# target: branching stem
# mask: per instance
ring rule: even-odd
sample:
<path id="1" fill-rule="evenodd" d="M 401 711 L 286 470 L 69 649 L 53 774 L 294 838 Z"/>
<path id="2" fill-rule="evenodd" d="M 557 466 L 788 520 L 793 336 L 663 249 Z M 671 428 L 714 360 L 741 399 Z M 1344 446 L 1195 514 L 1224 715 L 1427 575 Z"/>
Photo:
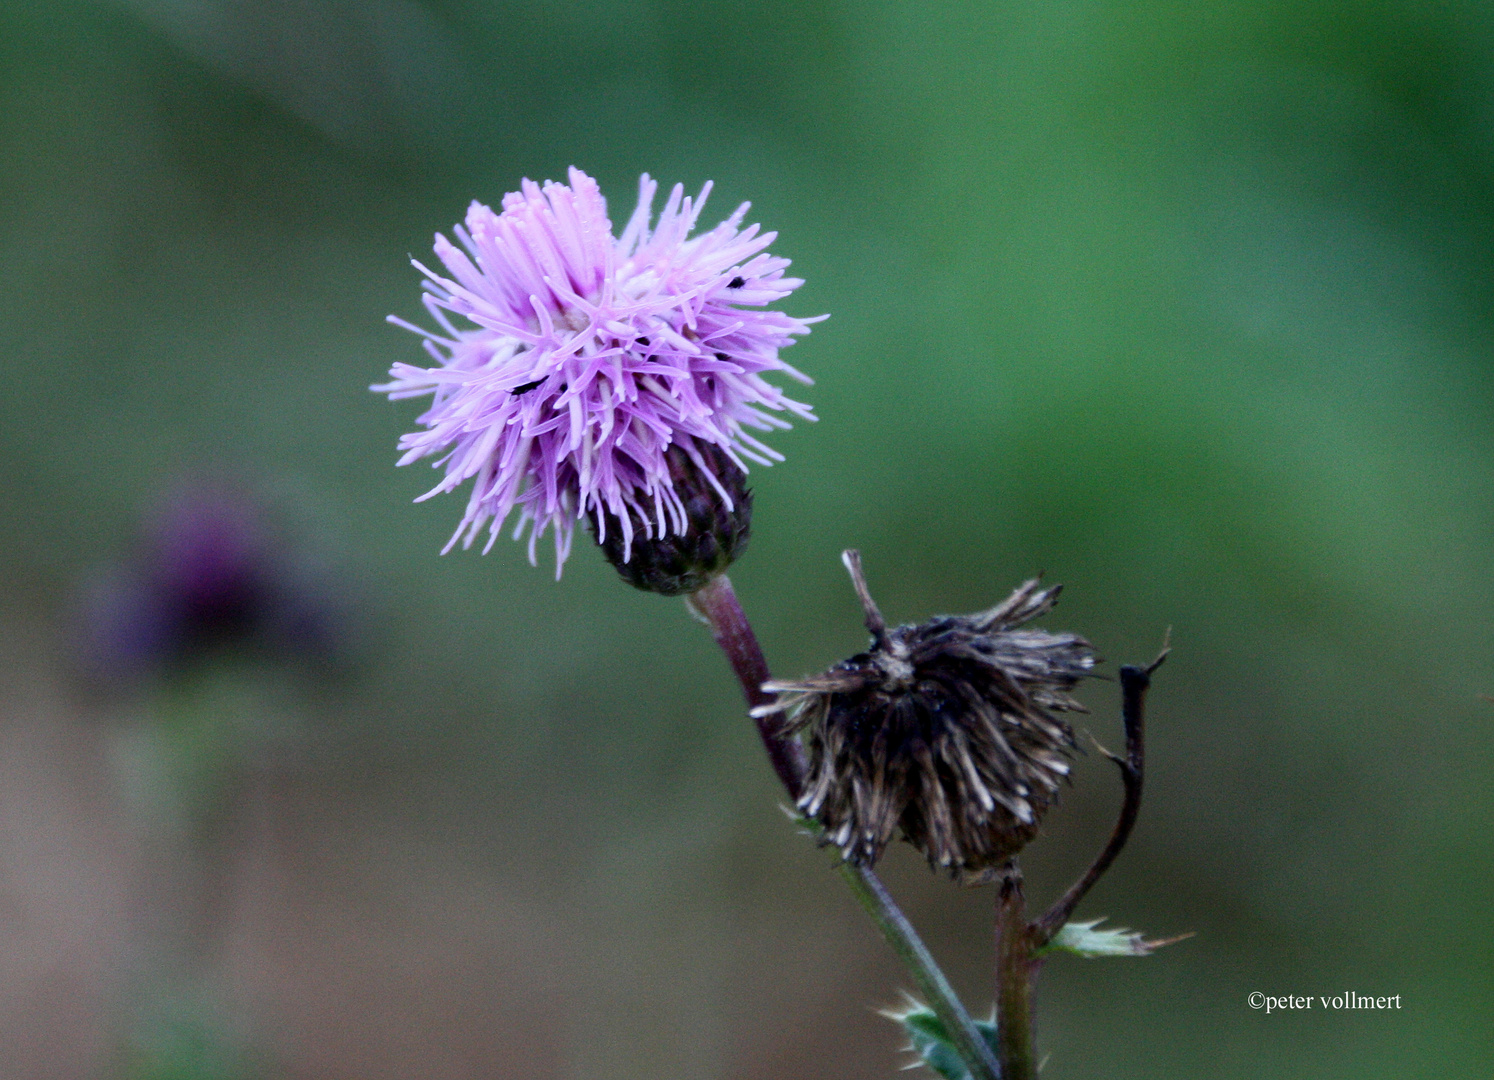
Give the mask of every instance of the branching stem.
<path id="1" fill-rule="evenodd" d="M 929 951 L 879 878 L 868 868 L 842 864 L 841 873 L 905 965 L 970 1070 L 973 1080 L 1001 1080 L 995 1057 Z M 688 598 L 688 604 L 708 625 L 737 677 L 750 709 L 773 703 L 774 697 L 761 688 L 771 676 L 762 650 L 726 575 L 720 575 Z M 798 742 L 784 732 L 782 715 L 771 713 L 756 717 L 758 732 L 777 776 L 795 801 L 802 789 L 808 763 Z"/>
<path id="2" fill-rule="evenodd" d="M 1132 831 L 1140 809 L 1144 774 L 1144 703 L 1151 676 L 1167 657 L 1166 649 L 1147 667 L 1124 666 L 1119 670 L 1126 749 L 1124 758 L 1099 747 L 1120 768 L 1124 789 L 1124 802 L 1110 839 L 1085 873 L 1039 920 L 1027 925 L 1021 873 L 1014 859 L 998 875 L 996 930 L 997 962 L 997 1022 L 1001 1080 L 1035 1080 L 1037 1072 L 1032 1039 L 1031 986 L 1039 963 L 1034 957 L 1068 921 L 1080 901 L 1114 862 Z"/>
<path id="3" fill-rule="evenodd" d="M 1085 873 L 1030 929 L 1031 948 L 1042 949 L 1067 922 L 1080 901 L 1107 870 L 1123 848 L 1135 824 L 1141 804 L 1144 772 L 1144 703 L 1151 676 L 1168 656 L 1166 648 L 1148 667 L 1125 666 L 1120 669 L 1126 749 L 1124 758 L 1099 747 L 1120 769 L 1124 790 L 1124 799 L 1121 811 L 1108 842 Z"/>

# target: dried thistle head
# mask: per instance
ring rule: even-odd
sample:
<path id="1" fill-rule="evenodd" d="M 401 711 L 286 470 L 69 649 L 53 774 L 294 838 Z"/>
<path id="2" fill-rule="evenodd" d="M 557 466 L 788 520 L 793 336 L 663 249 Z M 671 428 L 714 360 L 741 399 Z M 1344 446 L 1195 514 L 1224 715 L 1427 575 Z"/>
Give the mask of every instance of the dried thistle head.
<path id="1" fill-rule="evenodd" d="M 797 809 L 819 821 L 847 861 L 873 865 L 897 832 L 958 881 L 978 884 L 984 872 L 1001 866 L 1035 836 L 1041 816 L 1056 799 L 1074 744 L 1073 729 L 1057 713 L 1084 709 L 1067 694 L 1096 663 L 1090 645 L 1079 636 L 1018 628 L 1053 608 L 1059 590 L 1029 580 L 998 606 L 969 616 L 940 616 L 922 624 L 888 629 L 864 582 L 858 552 L 842 555 L 864 609 L 873 647 L 813 677 L 765 684 L 779 699 L 757 711 L 787 713 L 789 731 L 804 731 L 810 765 Z"/>

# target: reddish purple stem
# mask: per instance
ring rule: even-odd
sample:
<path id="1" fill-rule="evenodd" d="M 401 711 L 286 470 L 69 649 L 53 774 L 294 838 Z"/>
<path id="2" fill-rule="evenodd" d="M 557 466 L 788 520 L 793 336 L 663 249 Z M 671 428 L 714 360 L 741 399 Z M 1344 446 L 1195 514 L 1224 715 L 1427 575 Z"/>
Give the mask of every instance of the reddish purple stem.
<path id="1" fill-rule="evenodd" d="M 771 677 L 765 657 L 727 576 L 722 574 L 690 596 L 690 602 L 710 626 L 715 640 L 726 656 L 751 708 L 774 703 L 775 696 L 762 690 L 762 685 Z M 774 770 L 792 798 L 798 799 L 807 770 L 807 764 L 803 750 L 799 743 L 784 732 L 785 718 L 777 713 L 755 718 L 758 731 Z"/>

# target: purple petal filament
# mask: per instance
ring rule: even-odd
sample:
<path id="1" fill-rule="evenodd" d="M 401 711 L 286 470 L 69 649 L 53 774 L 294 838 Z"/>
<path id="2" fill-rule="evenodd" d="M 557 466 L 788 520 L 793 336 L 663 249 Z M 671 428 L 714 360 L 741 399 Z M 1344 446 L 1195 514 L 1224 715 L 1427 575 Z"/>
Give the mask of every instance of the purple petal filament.
<path id="1" fill-rule="evenodd" d="M 445 548 L 470 547 L 486 524 L 489 550 L 507 518 L 517 510 L 516 539 L 528 529 L 530 562 L 538 539 L 553 525 L 558 577 L 579 519 L 590 515 L 602 536 L 604 510 L 620 521 L 630 551 L 635 521 L 649 538 L 685 532 L 685 510 L 671 483 L 664 451 L 677 443 L 711 478 L 696 444 L 718 445 L 745 471 L 749 462 L 766 465 L 783 457 L 747 432 L 790 427 L 783 414 L 814 420 L 810 407 L 788 398 L 762 375 L 777 370 L 805 384 L 812 382 L 777 356 L 817 319 L 798 319 L 765 307 L 789 295 L 803 281 L 782 276 L 790 261 L 764 251 L 777 235 L 741 225 L 749 203 L 709 232 L 689 237 L 712 185 L 693 200 L 676 184 L 652 229 L 649 222 L 657 183 L 643 175 L 637 208 L 617 239 L 595 180 L 572 167 L 568 184 L 523 182 L 521 192 L 506 194 L 499 214 L 475 201 L 455 233 L 459 247 L 438 233 L 434 248 L 447 276 L 415 263 L 426 278 L 424 304 L 441 330 L 433 333 L 391 316 L 390 321 L 422 335 L 435 367 L 394 364 L 390 382 L 371 388 L 395 400 L 433 394 L 419 430 L 400 438 L 400 466 L 431 456 L 446 475 L 423 499 L 474 481 L 463 519 Z M 455 326 L 448 314 L 460 316 L 471 328 Z M 717 494 L 728 506 L 731 499 L 718 483 Z"/>

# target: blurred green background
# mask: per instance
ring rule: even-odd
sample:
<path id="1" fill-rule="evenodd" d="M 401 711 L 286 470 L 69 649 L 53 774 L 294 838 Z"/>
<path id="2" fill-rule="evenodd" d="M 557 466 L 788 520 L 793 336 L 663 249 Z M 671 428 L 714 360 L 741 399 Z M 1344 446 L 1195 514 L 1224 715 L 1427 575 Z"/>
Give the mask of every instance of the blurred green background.
<path id="1" fill-rule="evenodd" d="M 309 733 L 299 764 L 265 779 L 231 851 L 216 967 L 268 1075 L 301 1078 L 877 1077 L 904 1063 L 896 1029 L 875 1014 L 909 984 L 819 853 L 793 831 L 720 656 L 677 602 L 629 591 L 581 540 L 560 584 L 516 545 L 439 558 L 466 496 L 409 505 L 433 480 L 423 467 L 394 469 L 394 443 L 420 410 L 366 391 L 420 345 L 383 316 L 419 318 L 417 258 L 477 200 L 580 167 L 598 177 L 618 222 L 631 208 L 639 172 L 716 190 L 702 220 L 713 224 L 745 198 L 807 283 L 786 308 L 833 316 L 785 357 L 818 380 L 807 394 L 823 421 L 774 438 L 788 463 L 756 472 L 755 541 L 732 575 L 779 674 L 815 671 L 865 643 L 838 551 L 859 546 L 883 610 L 900 622 L 984 607 L 1037 570 L 1067 587 L 1050 627 L 1084 632 L 1114 666 L 1151 658 L 1169 626 L 1176 651 L 1153 690 L 1147 803 L 1131 846 L 1079 913 L 1190 940 L 1143 961 L 1054 961 L 1038 991 L 1044 1077 L 1485 1077 L 1494 1072 L 1494 949 L 1484 928 L 1494 892 L 1494 648 L 1494 12 L 1480 3 L 792 3 L 127 0 L 0 8 L 0 441 L 7 463 L 0 485 L 0 1033 L 14 1077 L 114 1076 L 138 874 L 109 739 L 146 705 L 78 690 L 72 646 L 80 581 L 129 550 L 142 510 L 184 477 L 227 470 L 266 494 L 343 579 L 364 613 L 356 665 L 336 683 L 286 691 Z M 990 896 L 940 882 L 900 849 L 885 873 L 974 1009 L 990 1001 Z M 1036 903 L 1061 890 L 1104 838 L 1120 795 L 1113 769 L 1093 752 L 1025 863 Z M 1402 994 L 1400 1012 L 1263 1014 L 1245 1004 L 1251 992 Z M 1119 742 L 1115 684 L 1092 683 L 1084 727 Z"/>

